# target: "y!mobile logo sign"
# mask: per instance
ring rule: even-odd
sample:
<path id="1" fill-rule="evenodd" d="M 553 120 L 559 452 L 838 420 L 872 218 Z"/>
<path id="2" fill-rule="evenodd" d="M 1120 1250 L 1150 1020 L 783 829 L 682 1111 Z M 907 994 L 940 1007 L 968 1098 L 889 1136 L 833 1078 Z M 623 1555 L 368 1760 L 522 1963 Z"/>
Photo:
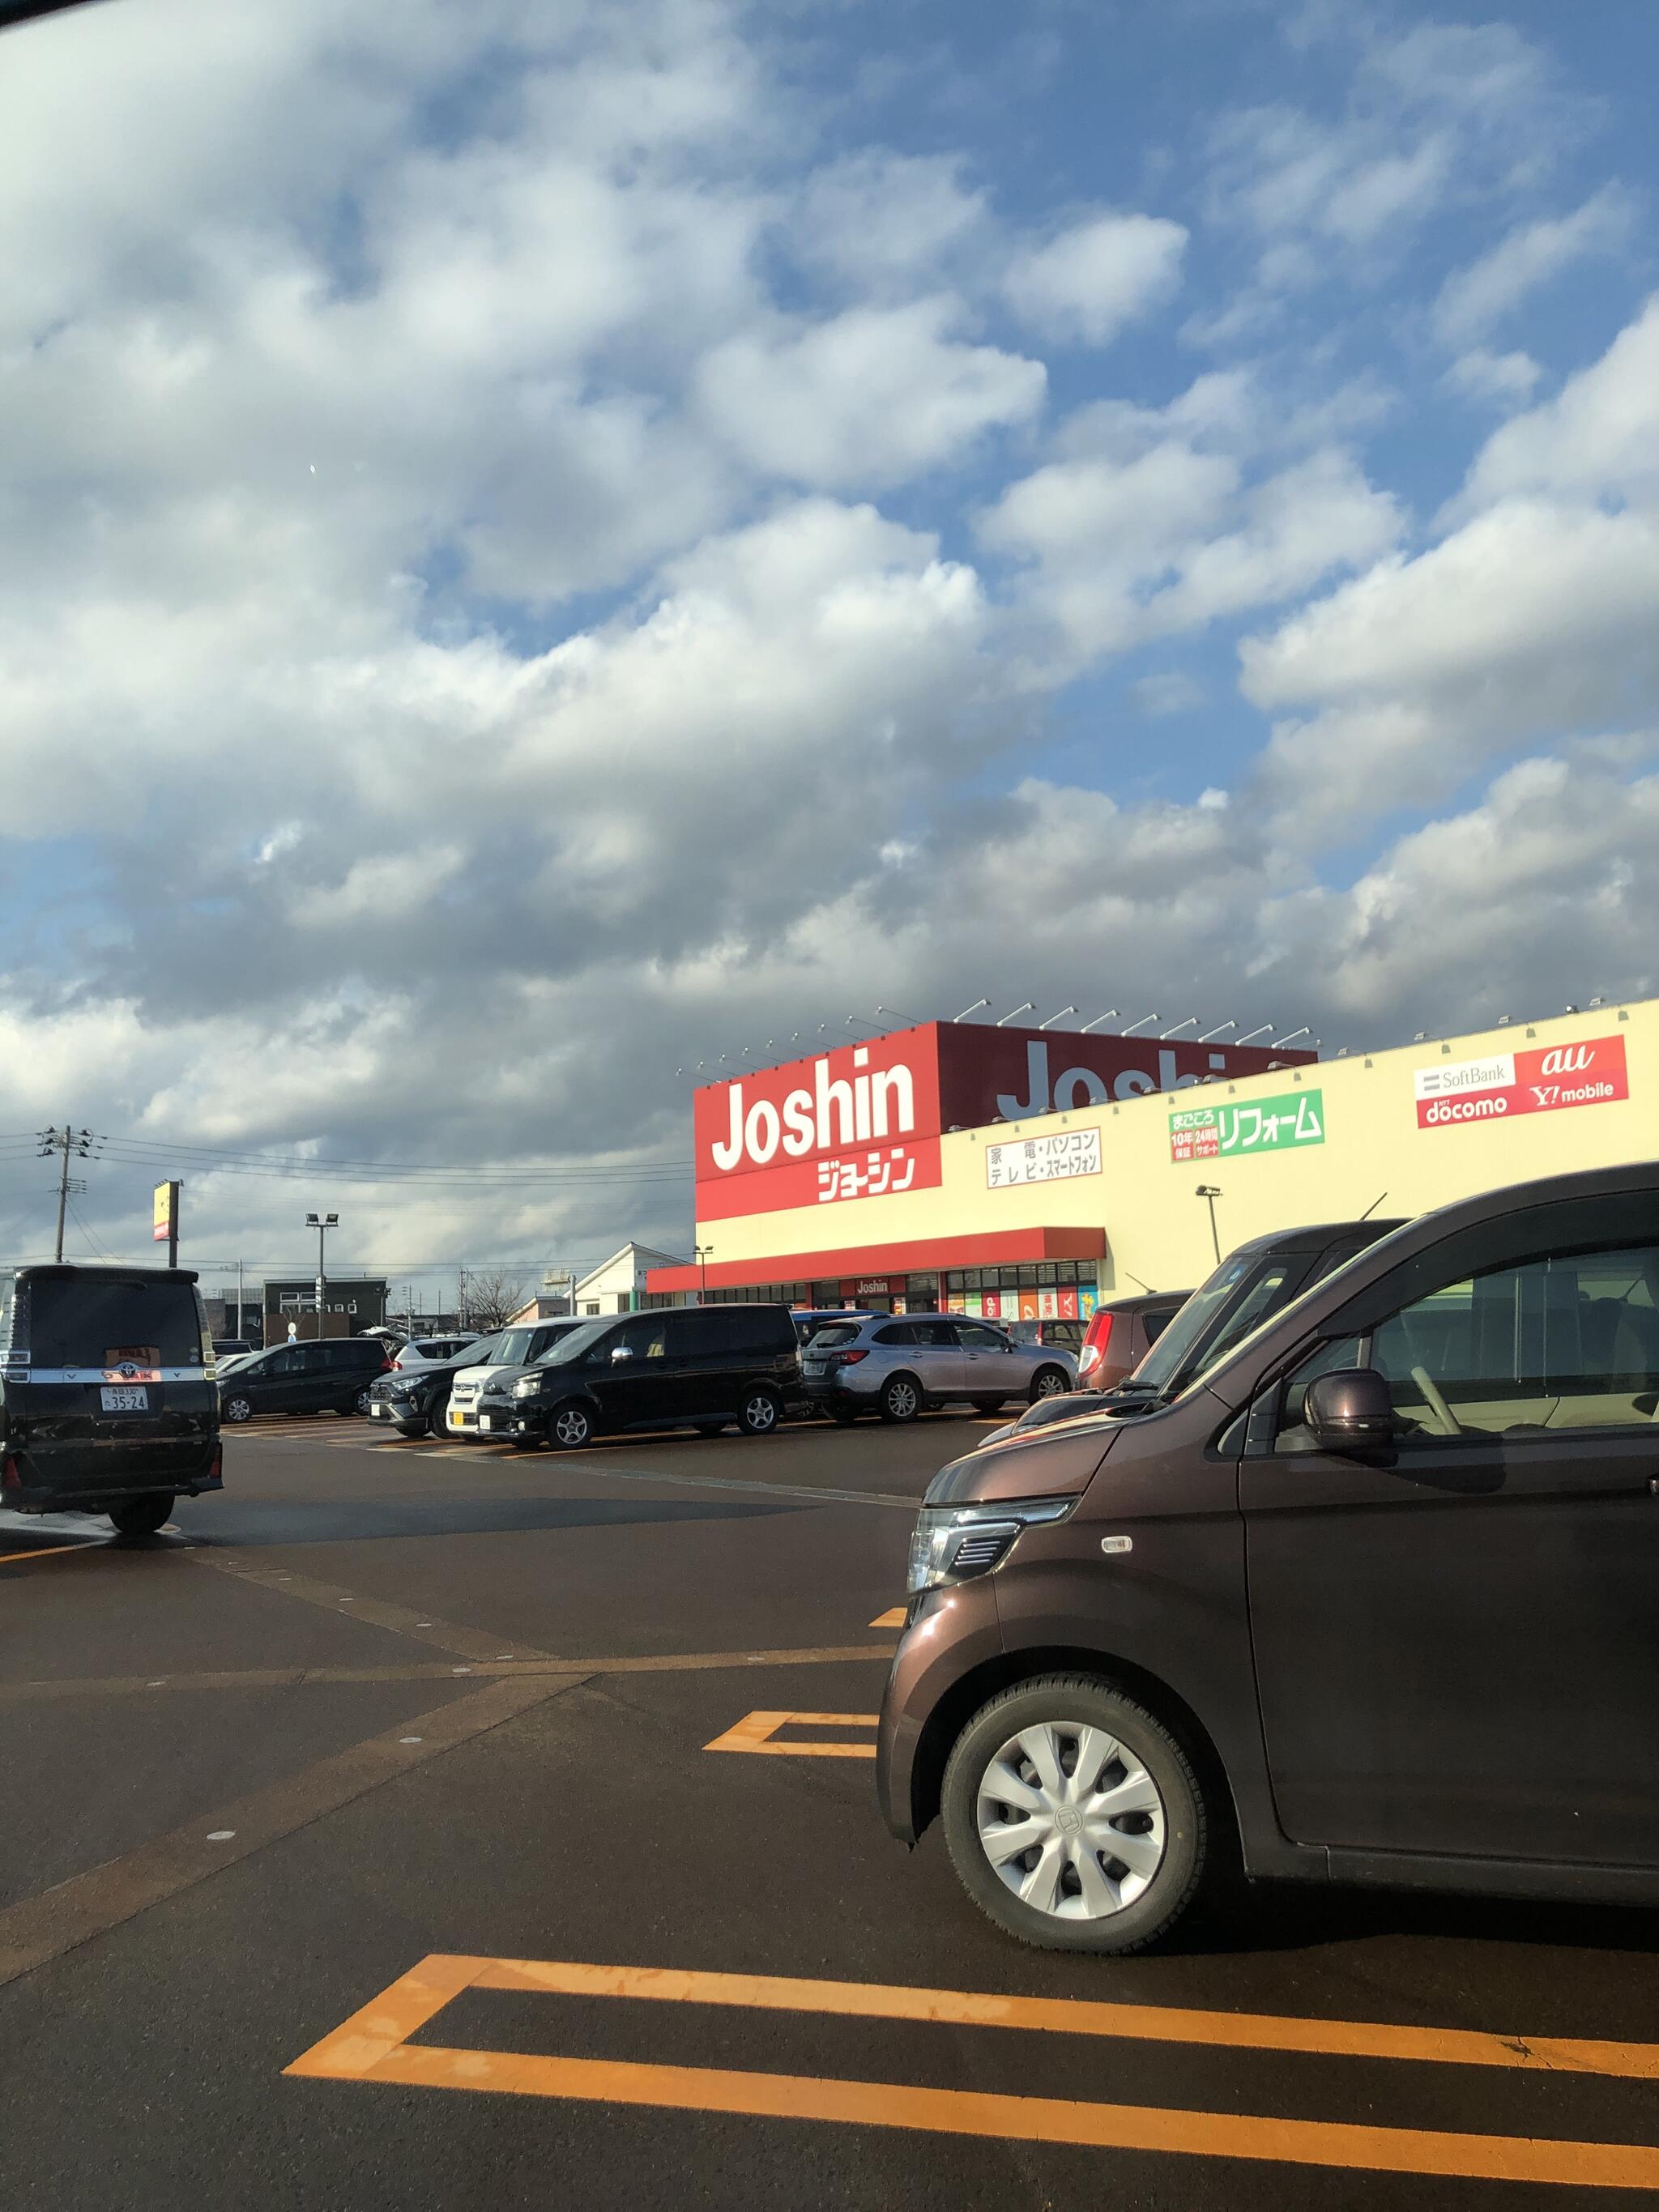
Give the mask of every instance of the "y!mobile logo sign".
<path id="1" fill-rule="evenodd" d="M 697 1092 L 694 1108 L 697 1218 L 703 1220 L 937 1186 L 940 1180 L 938 1070 L 933 1054 L 917 1052 L 914 1035 L 869 1040 Z"/>
<path id="2" fill-rule="evenodd" d="M 1629 1096 L 1624 1038 L 1615 1036 L 1528 1052 L 1493 1054 L 1483 1059 L 1440 1064 L 1415 1071 L 1414 1084 L 1418 1126 L 1425 1129 L 1624 1100 Z"/>

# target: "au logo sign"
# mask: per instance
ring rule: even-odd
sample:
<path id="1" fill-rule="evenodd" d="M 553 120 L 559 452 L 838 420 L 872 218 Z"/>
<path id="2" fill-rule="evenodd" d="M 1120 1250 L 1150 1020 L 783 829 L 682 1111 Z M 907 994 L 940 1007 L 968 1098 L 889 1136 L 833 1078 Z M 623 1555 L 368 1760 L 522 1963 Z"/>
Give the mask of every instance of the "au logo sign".
<path id="1" fill-rule="evenodd" d="M 1278 1095 L 1242 1104 L 1191 1109 L 1169 1116 L 1171 1160 L 1180 1162 L 1321 1145 L 1326 1140 L 1322 1090 L 1313 1089 Z"/>

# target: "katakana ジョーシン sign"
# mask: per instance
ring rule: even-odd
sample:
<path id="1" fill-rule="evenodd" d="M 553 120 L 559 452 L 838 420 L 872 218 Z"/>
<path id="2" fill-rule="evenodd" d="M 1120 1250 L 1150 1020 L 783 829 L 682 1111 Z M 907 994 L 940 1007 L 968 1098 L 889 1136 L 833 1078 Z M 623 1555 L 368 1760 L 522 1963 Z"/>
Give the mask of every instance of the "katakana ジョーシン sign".
<path id="1" fill-rule="evenodd" d="M 1187 1109 L 1169 1116 L 1170 1159 L 1177 1163 L 1321 1145 L 1326 1140 L 1322 1091 L 1312 1088 L 1235 1105 L 1223 1104 Z"/>

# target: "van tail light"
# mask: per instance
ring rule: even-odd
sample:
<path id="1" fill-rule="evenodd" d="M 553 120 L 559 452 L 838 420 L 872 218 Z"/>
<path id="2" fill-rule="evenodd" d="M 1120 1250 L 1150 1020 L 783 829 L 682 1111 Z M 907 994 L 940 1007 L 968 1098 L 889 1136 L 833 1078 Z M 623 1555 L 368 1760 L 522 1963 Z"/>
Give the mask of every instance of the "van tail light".
<path id="1" fill-rule="evenodd" d="M 383 1358 L 379 1372 L 385 1373 L 393 1371 L 395 1367 L 395 1361 L 390 1358 Z"/>
<path id="2" fill-rule="evenodd" d="M 843 1366 L 856 1364 L 868 1356 L 866 1349 L 860 1348 L 836 1352 L 831 1355 L 831 1364 Z"/>
<path id="3" fill-rule="evenodd" d="M 17 1490 L 21 1488 L 21 1480 L 16 1461 L 14 1455 L 7 1454 L 0 1463 L 0 1488 Z"/>
<path id="4" fill-rule="evenodd" d="M 222 1474 L 222 1449 L 220 1444 L 215 1443 L 208 1470 L 208 1479 L 211 1481 L 221 1480 Z"/>
<path id="5" fill-rule="evenodd" d="M 1116 1316 L 1109 1312 L 1097 1311 L 1091 1319 L 1079 1360 L 1079 1381 L 1091 1372 L 1101 1362 L 1107 1350 Z"/>

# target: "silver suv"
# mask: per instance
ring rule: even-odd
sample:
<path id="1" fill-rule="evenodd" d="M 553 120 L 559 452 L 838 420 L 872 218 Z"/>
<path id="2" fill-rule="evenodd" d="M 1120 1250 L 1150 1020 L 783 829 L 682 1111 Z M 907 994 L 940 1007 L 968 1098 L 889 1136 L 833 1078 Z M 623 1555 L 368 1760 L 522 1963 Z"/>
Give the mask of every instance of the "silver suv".
<path id="1" fill-rule="evenodd" d="M 887 1422 L 908 1422 L 927 1407 L 966 1401 L 984 1414 L 994 1413 L 1012 1397 L 1027 1403 L 1076 1389 L 1077 1370 L 1074 1355 L 1052 1346 L 1018 1344 L 986 1322 L 961 1316 L 930 1313 L 901 1316 L 853 1316 L 823 1325 L 802 1350 L 802 1372 L 807 1401 L 840 1423 L 851 1423 L 861 1411 L 875 1411 Z"/>

